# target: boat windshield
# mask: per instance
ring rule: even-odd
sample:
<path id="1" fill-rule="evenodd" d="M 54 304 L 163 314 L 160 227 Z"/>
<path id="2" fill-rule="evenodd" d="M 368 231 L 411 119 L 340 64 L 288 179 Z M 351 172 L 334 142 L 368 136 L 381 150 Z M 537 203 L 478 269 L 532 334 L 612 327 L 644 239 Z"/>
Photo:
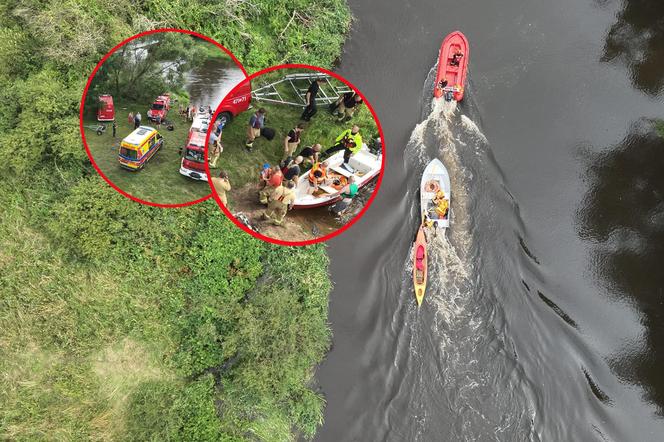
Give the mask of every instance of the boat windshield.
<path id="1" fill-rule="evenodd" d="M 153 103 L 151 109 L 156 110 L 160 110 L 164 109 L 164 104 L 159 102 L 155 103 Z"/>

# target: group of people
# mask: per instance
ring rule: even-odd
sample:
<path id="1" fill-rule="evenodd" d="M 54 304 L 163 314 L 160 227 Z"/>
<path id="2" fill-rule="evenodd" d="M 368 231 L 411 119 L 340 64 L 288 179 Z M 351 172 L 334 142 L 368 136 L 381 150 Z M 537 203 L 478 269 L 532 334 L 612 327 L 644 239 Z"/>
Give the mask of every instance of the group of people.
<path id="1" fill-rule="evenodd" d="M 199 106 L 192 104 L 183 105 L 180 102 L 178 109 L 178 114 L 188 121 L 193 121 L 199 111 Z M 210 106 L 202 107 L 201 105 L 200 109 L 204 109 L 209 113 L 209 118 L 211 118 L 213 114 L 213 110 Z"/>
<path id="2" fill-rule="evenodd" d="M 329 165 L 322 157 L 327 156 L 337 151 L 344 150 L 344 160 L 343 164 L 347 167 L 350 157 L 362 148 L 362 139 L 359 126 L 355 125 L 351 128 L 344 131 L 335 139 L 335 144 L 323 153 L 320 142 L 303 148 L 294 156 L 301 141 L 301 135 L 305 128 L 304 123 L 298 123 L 284 138 L 284 157 L 279 165 L 264 164 L 260 172 L 259 187 L 259 203 L 269 206 L 263 215 L 264 219 L 272 221 L 276 225 L 281 225 L 287 213 L 292 207 L 296 197 L 295 190 L 306 169 L 309 167 L 307 193 L 314 194 L 323 186 L 327 186 L 338 183 L 339 178 L 330 176 L 328 169 Z M 359 190 L 354 175 L 351 174 L 339 192 L 342 198 L 336 206 L 335 213 L 339 213 L 348 206 Z"/>
<path id="3" fill-rule="evenodd" d="M 288 210 L 292 209 L 295 199 L 295 189 L 297 180 L 289 179 L 285 179 L 285 174 L 278 165 L 271 166 L 268 164 L 264 164 L 260 174 L 259 187 L 259 202 L 268 206 L 263 214 L 263 218 L 270 221 L 276 225 L 281 225 Z"/>
<path id="4" fill-rule="evenodd" d="M 323 186 L 332 184 L 340 179 L 328 175 L 328 164 L 323 158 L 343 150 L 343 166 L 351 173 L 339 192 L 342 198 L 338 205 L 345 208 L 352 200 L 359 190 L 352 169 L 349 164 L 350 158 L 362 148 L 363 142 L 359 126 L 355 125 L 345 130 L 335 138 L 334 144 L 325 150 L 319 142 L 301 148 L 303 134 L 306 130 L 307 124 L 317 112 L 316 98 L 325 79 L 320 78 L 312 81 L 305 95 L 305 106 L 299 122 L 286 133 L 283 139 L 283 154 L 279 163 L 274 165 L 264 164 L 259 173 L 258 201 L 266 207 L 262 218 L 276 225 L 282 225 L 287 212 L 292 208 L 296 198 L 296 189 L 302 177 L 306 177 L 308 184 L 308 193 L 313 194 Z M 245 149 L 250 152 L 254 147 L 256 139 L 262 136 L 266 137 L 266 125 L 267 110 L 261 106 L 250 115 L 246 129 Z M 339 97 L 330 107 L 330 111 L 338 117 L 338 121 L 342 122 L 351 119 L 364 100 L 353 90 Z M 223 148 L 221 144 L 221 127 L 215 123 L 209 138 L 209 155 L 210 167 L 215 167 Z M 226 194 L 231 188 L 228 174 L 221 170 L 218 176 L 212 178 L 212 182 L 222 202 L 226 204 Z"/>
<path id="5" fill-rule="evenodd" d="M 136 129 L 141 126 L 142 117 L 140 112 L 136 112 L 136 115 L 131 112 L 129 112 L 128 117 L 128 122 L 130 126 L 133 125 L 135 130 Z"/>

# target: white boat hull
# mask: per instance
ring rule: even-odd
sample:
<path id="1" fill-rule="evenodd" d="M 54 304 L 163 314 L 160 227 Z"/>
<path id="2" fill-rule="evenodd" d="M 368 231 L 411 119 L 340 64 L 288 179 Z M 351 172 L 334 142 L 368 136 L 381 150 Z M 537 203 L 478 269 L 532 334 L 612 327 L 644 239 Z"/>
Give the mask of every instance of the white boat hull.
<path id="1" fill-rule="evenodd" d="M 439 231 L 449 227 L 450 222 L 451 194 L 451 188 L 449 175 L 443 163 L 437 159 L 433 159 L 426 167 L 423 173 L 420 186 L 420 208 L 423 221 L 428 220 L 432 221 Z M 446 215 L 443 219 L 437 215 L 433 201 L 439 189 L 443 190 L 448 203 L 448 210 Z"/>
<path id="2" fill-rule="evenodd" d="M 327 188 L 331 191 L 320 195 L 312 195 L 309 180 L 309 171 L 307 171 L 300 176 L 295 190 L 296 197 L 293 208 L 298 209 L 305 209 L 319 207 L 333 204 L 341 199 L 340 192 Z M 365 143 L 361 150 L 351 157 L 349 164 L 354 169 L 355 182 L 360 189 L 365 186 L 379 174 L 382 166 L 382 160 L 380 156 L 370 152 Z M 326 160 L 329 170 L 342 172 L 349 176 L 351 173 L 341 168 L 343 161 L 343 151 L 338 151 Z"/>

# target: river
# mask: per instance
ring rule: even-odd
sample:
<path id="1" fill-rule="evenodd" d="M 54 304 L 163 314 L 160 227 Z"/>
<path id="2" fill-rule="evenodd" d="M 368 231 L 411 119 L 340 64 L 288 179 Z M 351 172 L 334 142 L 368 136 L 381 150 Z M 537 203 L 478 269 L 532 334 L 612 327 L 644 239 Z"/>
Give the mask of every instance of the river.
<path id="1" fill-rule="evenodd" d="M 235 62 L 230 59 L 222 58 L 214 58 L 205 61 L 201 66 L 197 66 L 186 74 L 184 89 L 188 92 L 191 102 L 199 106 L 211 106 L 215 109 L 230 90 L 246 78 L 242 71 Z"/>
<path id="2" fill-rule="evenodd" d="M 319 441 L 541 440 L 656 441 L 664 439 L 664 276 L 661 264 L 664 253 L 664 144 L 650 120 L 663 116 L 661 102 L 664 87 L 664 3 L 652 1 L 573 0 L 479 2 L 350 0 L 356 19 L 338 70 L 369 97 L 384 127 L 387 167 L 381 190 L 362 220 L 328 243 L 334 289 L 329 300 L 334 346 L 315 374 L 327 401 L 325 422 L 316 436 Z M 409 277 L 410 248 L 419 220 L 416 204 L 418 179 L 428 159 L 441 157 L 452 177 L 452 227 L 446 238 L 437 238 L 432 246 L 430 285 L 421 308 L 416 308 Z M 431 74 L 442 37 L 456 29 L 462 30 L 470 40 L 470 73 L 465 100 L 457 108 L 430 102 Z"/>

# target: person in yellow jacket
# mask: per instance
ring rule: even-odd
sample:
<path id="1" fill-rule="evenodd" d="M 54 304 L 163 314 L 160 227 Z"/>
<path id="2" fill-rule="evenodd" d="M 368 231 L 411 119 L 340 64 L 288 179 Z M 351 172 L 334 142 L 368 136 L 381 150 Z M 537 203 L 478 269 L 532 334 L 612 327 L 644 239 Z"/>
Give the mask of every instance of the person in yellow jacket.
<path id="1" fill-rule="evenodd" d="M 438 190 L 435 197 L 434 196 L 433 202 L 435 205 L 435 212 L 438 216 L 439 219 L 445 219 L 449 208 L 449 203 L 445 196 L 444 190 Z"/>
<path id="2" fill-rule="evenodd" d="M 267 209 L 264 214 L 264 218 L 271 220 L 274 225 L 281 225 L 288 210 L 290 210 L 295 200 L 295 183 L 292 181 L 287 181 L 284 186 L 279 186 L 272 194 Z"/>
<path id="3" fill-rule="evenodd" d="M 215 190 L 224 206 L 227 206 L 227 199 L 226 192 L 231 190 L 231 186 L 229 180 L 228 175 L 225 171 L 221 170 L 218 177 L 212 177 L 211 180 Z"/>
<path id="4" fill-rule="evenodd" d="M 362 147 L 362 139 L 359 126 L 353 125 L 351 129 L 347 129 L 338 136 L 335 141 L 335 145 L 326 150 L 325 154 L 328 156 L 333 153 L 344 149 L 344 164 L 348 164 L 350 157 L 359 151 Z"/>

